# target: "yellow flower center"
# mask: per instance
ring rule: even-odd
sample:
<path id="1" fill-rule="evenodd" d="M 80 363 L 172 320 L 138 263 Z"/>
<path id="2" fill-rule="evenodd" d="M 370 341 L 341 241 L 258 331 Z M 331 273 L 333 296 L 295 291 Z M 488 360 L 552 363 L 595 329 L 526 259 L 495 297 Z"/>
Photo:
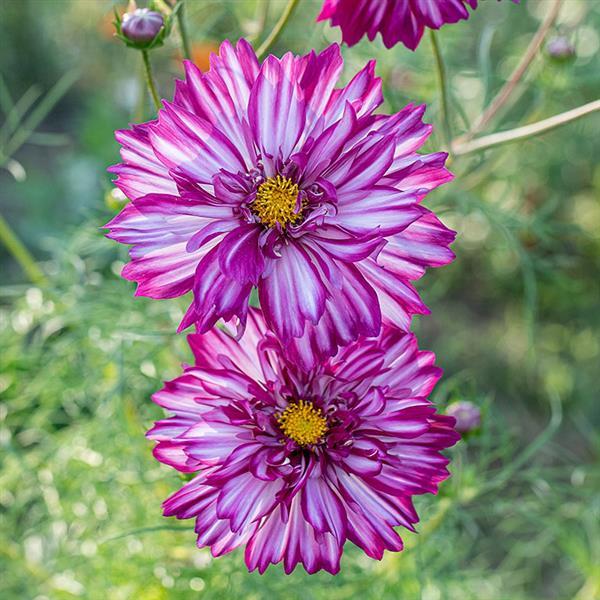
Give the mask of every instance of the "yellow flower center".
<path id="1" fill-rule="evenodd" d="M 324 417 L 320 408 L 315 408 L 311 402 L 300 400 L 299 402 L 290 404 L 286 407 L 284 411 L 275 416 L 283 433 L 289 438 L 295 441 L 298 445 L 303 446 L 317 443 L 328 430 L 326 418 Z"/>
<path id="2" fill-rule="evenodd" d="M 251 205 L 252 210 L 262 223 L 268 227 L 273 227 L 277 222 L 284 228 L 288 223 L 294 225 L 301 217 L 301 210 L 296 212 L 297 201 L 299 192 L 299 186 L 289 179 L 278 175 L 277 176 L 268 178 L 258 187 L 256 197 L 254 201 Z"/>

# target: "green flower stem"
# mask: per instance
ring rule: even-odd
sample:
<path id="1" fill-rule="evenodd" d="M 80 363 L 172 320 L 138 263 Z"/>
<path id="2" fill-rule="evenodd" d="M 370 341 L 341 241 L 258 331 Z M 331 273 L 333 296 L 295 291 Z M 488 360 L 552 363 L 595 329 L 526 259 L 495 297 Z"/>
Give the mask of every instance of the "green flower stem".
<path id="1" fill-rule="evenodd" d="M 513 129 L 480 137 L 465 143 L 454 143 L 453 148 L 453 153 L 458 156 L 480 151 L 501 145 L 532 137 L 546 132 L 598 111 L 600 111 L 600 100 L 596 100 L 571 110 L 559 114 L 537 122 Z"/>
<path id="2" fill-rule="evenodd" d="M 449 99 L 448 89 L 445 66 L 439 45 L 436 32 L 430 28 L 430 35 L 437 73 L 441 99 L 441 115 L 446 146 L 450 149 L 450 140 L 452 139 L 450 122 Z"/>
<path id="3" fill-rule="evenodd" d="M 184 1 L 180 0 L 180 5 L 177 14 L 177 18 L 180 35 L 182 44 L 184 57 L 189 60 L 191 59 L 191 50 L 187 33 L 187 30 L 184 13 Z"/>
<path id="4" fill-rule="evenodd" d="M 254 44 L 262 35 L 264 31 L 266 24 L 270 7 L 270 0 L 260 0 L 257 4 L 256 18 L 257 24 L 257 28 L 255 32 L 247 37 L 248 41 Z"/>
<path id="5" fill-rule="evenodd" d="M 14 232 L 4 217 L 0 213 L 0 240 L 19 264 L 30 280 L 32 282 L 39 285 L 43 285 L 47 283 L 46 278 L 35 259 Z"/>
<path id="6" fill-rule="evenodd" d="M 280 18 L 268 36 L 259 47 L 256 52 L 257 56 L 259 59 L 263 57 L 277 40 L 285 27 L 298 3 L 298 0 L 289 0 Z"/>
<path id="7" fill-rule="evenodd" d="M 146 83 L 153 101 L 157 113 L 160 108 L 160 100 L 155 84 L 153 77 L 151 63 L 150 64 L 149 54 L 147 50 L 141 50 L 143 59 L 144 68 Z"/>

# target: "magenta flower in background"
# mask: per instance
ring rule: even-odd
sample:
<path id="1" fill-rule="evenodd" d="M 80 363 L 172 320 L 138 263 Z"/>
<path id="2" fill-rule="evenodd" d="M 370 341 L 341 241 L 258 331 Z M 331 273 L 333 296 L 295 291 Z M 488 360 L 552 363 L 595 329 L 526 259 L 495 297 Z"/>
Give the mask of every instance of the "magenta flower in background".
<path id="1" fill-rule="evenodd" d="M 454 257 L 448 246 L 455 236 L 420 202 L 429 191 L 452 178 L 444 166 L 446 153 L 417 154 L 432 128 L 421 121 L 425 107 L 409 105 L 395 115 L 372 114 L 382 102 L 381 81 L 375 77 L 372 61 L 344 87 L 335 87 L 344 64 L 337 44 L 317 55 L 269 57 L 260 65 L 250 45 L 242 39 L 235 47 L 225 41 L 205 74 L 187 61 L 185 82 L 178 81 L 173 103 L 165 101 L 157 120 L 117 132 L 123 162 L 109 170 L 119 176 L 115 183 L 132 201 L 108 226 L 110 238 L 134 246 L 122 276 L 138 283 L 137 294 L 166 299 L 193 291 L 193 300 L 179 330 L 196 323 L 199 333 L 207 332 L 219 319 L 234 320 L 240 334 L 245 326 L 251 289 L 256 286 L 268 326 L 307 368 L 360 336 L 378 336 L 382 321 L 406 329 L 413 314 L 428 311 L 409 281 L 419 278 L 427 267 L 447 264 Z"/>
<path id="2" fill-rule="evenodd" d="M 196 519 L 197 546 L 210 548 L 215 557 L 244 545 L 247 568 L 263 573 L 268 566 L 282 561 L 287 574 L 300 562 L 309 573 L 323 569 L 336 574 L 345 542 L 350 540 L 372 558 L 381 559 L 385 550 L 400 551 L 404 544 L 393 527 L 402 526 L 412 531 L 418 518 L 411 500 L 414 495 L 437 492 L 439 483 L 448 477 L 447 460 L 440 451 L 453 445 L 460 437 L 453 429 L 454 418 L 438 414 L 427 398 L 440 375 L 431 352 L 419 352 L 414 335 L 386 327 L 379 339 L 359 340 L 313 370 L 305 371 L 283 357 L 280 344 L 268 329 L 260 311 L 251 309 L 246 334 L 240 342 L 220 330 L 188 336 L 197 363 L 154 395 L 154 401 L 174 415 L 156 423 L 147 436 L 158 442 L 153 453 L 157 459 L 184 473 L 196 473 L 196 477 L 164 502 L 164 515 Z"/>
<path id="3" fill-rule="evenodd" d="M 325 0 L 317 21 L 331 19 L 331 25 L 341 27 L 344 42 L 350 46 L 357 44 L 365 34 L 372 42 L 380 32 L 385 46 L 389 48 L 400 42 L 410 49 L 415 50 L 423 35 L 425 27 L 436 29 L 447 23 L 455 23 L 469 18 L 468 6 L 475 10 L 478 4 L 477 0 Z"/>

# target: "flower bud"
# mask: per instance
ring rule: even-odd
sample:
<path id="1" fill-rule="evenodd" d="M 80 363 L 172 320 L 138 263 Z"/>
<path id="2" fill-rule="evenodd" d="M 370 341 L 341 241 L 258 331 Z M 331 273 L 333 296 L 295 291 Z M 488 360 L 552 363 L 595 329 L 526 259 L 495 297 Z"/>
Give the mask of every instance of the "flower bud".
<path id="1" fill-rule="evenodd" d="M 142 8 L 124 14 L 122 19 L 121 30 L 122 34 L 130 41 L 140 43 L 149 43 L 155 38 L 164 26 L 164 21 L 163 16 L 159 13 L 146 8 Z"/>
<path id="2" fill-rule="evenodd" d="M 116 211 L 121 210 L 128 201 L 128 199 L 125 195 L 120 189 L 115 187 L 107 191 L 104 198 L 106 206 L 110 209 Z"/>
<path id="3" fill-rule="evenodd" d="M 455 429 L 460 433 L 467 433 L 479 427 L 481 420 L 481 412 L 478 406 L 471 402 L 467 401 L 458 401 L 450 404 L 446 410 L 446 414 L 455 418 L 456 420 Z"/>
<path id="4" fill-rule="evenodd" d="M 575 46 L 564 36 L 555 36 L 549 40 L 546 46 L 546 51 L 551 58 L 558 62 L 565 62 L 575 57 Z"/>

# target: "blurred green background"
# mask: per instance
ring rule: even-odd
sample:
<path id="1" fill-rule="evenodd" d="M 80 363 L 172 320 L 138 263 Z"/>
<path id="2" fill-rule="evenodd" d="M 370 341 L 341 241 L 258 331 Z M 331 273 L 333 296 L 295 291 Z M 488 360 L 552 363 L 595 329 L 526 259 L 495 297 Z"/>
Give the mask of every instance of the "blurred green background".
<path id="1" fill-rule="evenodd" d="M 417 500 L 422 520 L 418 535 L 405 533 L 406 550 L 376 563 L 348 546 L 339 576 L 306 575 L 298 569 L 288 578 L 277 565 L 262 576 L 245 572 L 241 552 L 216 560 L 195 547 L 193 524 L 162 518 L 160 503 L 182 483 L 175 472 L 156 463 L 143 433 L 162 413 L 148 398 L 190 358 L 183 337 L 173 335 L 186 301 L 152 301 L 133 297 L 133 285 L 119 278 L 127 250 L 103 238 L 101 226 L 120 208 L 105 167 L 119 160 L 113 130 L 153 116 L 141 75 L 141 56 L 112 38 L 112 2 L 101 0 L 2 0 L 0 7 L 1 125 L 0 212 L 37 260 L 46 281 L 33 282 L 0 243 L 0 599 L 310 598 L 442 599 L 596 599 L 600 597 L 599 391 L 600 341 L 600 118 L 596 114 L 539 137 L 453 160 L 456 181 L 433 193 L 427 201 L 458 234 L 453 265 L 429 272 L 418 286 L 433 313 L 415 323 L 422 347 L 434 350 L 446 374 L 433 397 L 442 409 L 453 400 L 471 400 L 483 409 L 482 427 L 451 450 L 453 475 L 437 496 Z M 449 74 L 454 134 L 463 133 L 510 74 L 551 4 L 550 0 L 522 0 L 521 6 L 485 0 L 469 21 L 443 28 L 439 37 Z M 576 58 L 558 62 L 542 47 L 511 105 L 493 125 L 499 131 L 567 110 L 600 97 L 600 4 L 592 0 L 567 0 L 549 36 L 564 35 L 575 45 Z M 386 111 L 396 111 L 409 101 L 428 103 L 428 121 L 439 124 L 439 97 L 430 43 L 426 36 L 415 54 L 400 46 L 388 51 L 379 41 L 344 49 L 347 79 L 373 55 L 385 83 Z M 187 18 L 196 61 L 202 69 L 219 40 L 260 34 L 261 8 L 255 0 L 223 1 L 187 0 Z M 339 31 L 314 22 L 320 2 L 303 0 L 274 50 L 303 53 L 339 40 Z M 181 69 L 177 33 L 152 55 L 162 96 L 169 97 Z M 271 0 L 264 31 L 268 33 L 286 2 Z M 427 149 L 439 149 L 444 140 L 435 132 Z"/>

